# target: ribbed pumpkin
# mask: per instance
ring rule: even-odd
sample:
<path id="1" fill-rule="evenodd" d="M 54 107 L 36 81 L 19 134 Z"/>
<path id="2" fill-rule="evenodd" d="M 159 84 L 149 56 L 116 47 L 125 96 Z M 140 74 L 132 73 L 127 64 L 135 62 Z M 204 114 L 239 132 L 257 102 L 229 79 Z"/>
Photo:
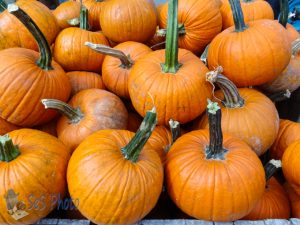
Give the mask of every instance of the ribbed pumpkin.
<path id="1" fill-rule="evenodd" d="M 222 100 L 221 110 L 223 115 L 222 122 L 222 127 L 223 131 L 239 138 L 244 141 L 260 156 L 272 145 L 277 136 L 279 125 L 279 118 L 278 113 L 273 102 L 267 97 L 265 95 L 254 89 L 244 88 L 237 89 L 233 83 L 220 73 L 219 67 L 216 71 L 209 73 L 207 79 L 221 88 L 221 91 L 216 91 L 215 95 Z M 209 127 L 207 114 L 201 118 L 194 122 L 194 128 L 199 129 L 204 129 Z"/>
<path id="2" fill-rule="evenodd" d="M 109 39 L 115 42 L 119 43 L 128 41 L 145 42 L 152 38 L 156 30 L 157 23 L 157 19 L 156 10 L 153 4 L 152 0 L 111 0 L 103 2 L 103 6 L 100 16 L 100 22 L 102 30 L 105 36 Z"/>
<path id="3" fill-rule="evenodd" d="M 153 104 L 157 107 L 159 125 L 167 125 L 170 119 L 176 120 L 182 124 L 189 122 L 201 114 L 205 109 L 205 100 L 211 96 L 211 87 L 205 80 L 205 75 L 208 69 L 194 54 L 187 50 L 182 49 L 178 49 L 178 37 L 177 12 L 178 0 L 169 2 L 171 5 L 169 15 L 169 23 L 167 31 L 167 39 L 166 50 L 158 50 L 150 53 L 137 61 L 133 66 L 129 75 L 129 80 L 128 87 L 133 106 L 140 115 L 144 116 L 147 110 L 152 108 Z"/>
<path id="4" fill-rule="evenodd" d="M 222 19 L 217 0 L 179 0 L 178 9 L 178 21 L 180 28 L 182 34 L 179 37 L 179 47 L 189 50 L 196 54 L 201 54 L 208 43 L 221 31 L 222 27 Z M 160 11 L 159 20 L 159 24 L 160 28 L 167 28 L 168 8 L 168 3 L 165 3 Z"/>
<path id="5" fill-rule="evenodd" d="M 8 48 L 19 47 L 26 48 L 38 51 L 38 46 L 33 36 L 21 22 L 12 15 L 7 11 L 0 13 L 0 49 L 4 49 Z M 45 36 L 49 44 L 52 44 L 60 30 L 59 26 L 55 18 L 50 10 L 45 5 L 38 1 L 18 0 L 16 4 L 26 12 L 32 19 L 37 25 L 41 31 Z M 3 2 L 3 0 L 0 1 Z"/>
<path id="6" fill-rule="evenodd" d="M 86 71 L 100 73 L 104 55 L 96 53 L 83 44 L 88 41 L 99 44 L 109 45 L 108 41 L 104 35 L 100 32 L 93 32 L 88 30 L 88 21 L 87 17 L 88 12 L 84 6 L 82 7 L 80 18 L 80 28 L 76 27 L 72 27 L 64 29 L 57 37 L 55 42 L 53 55 L 56 61 L 60 63 L 63 68 L 68 71 Z"/>
<path id="7" fill-rule="evenodd" d="M 290 185 L 286 182 L 284 185 L 284 187 L 288 195 L 290 201 L 291 209 L 291 218 L 300 218 L 300 196 L 298 196 Z"/>
<path id="8" fill-rule="evenodd" d="M 75 18 L 79 18 L 80 14 L 80 3 L 75 1 L 70 0 L 62 3 L 53 11 L 53 15 L 54 15 L 61 29 L 63 29 L 67 28 L 71 26 L 67 21 Z"/>
<path id="9" fill-rule="evenodd" d="M 68 186 L 70 194 L 73 199 L 79 199 L 80 203 L 78 209 L 83 215 L 94 223 L 101 224 L 127 225 L 136 223 L 149 213 L 156 203 L 162 190 L 163 176 L 163 168 L 160 159 L 157 154 L 148 143 L 146 143 L 156 123 L 156 116 L 155 109 L 147 113 L 142 124 L 136 134 L 125 130 L 105 130 L 96 132 L 85 139 L 74 152 L 70 160 L 67 174 Z"/>
<path id="10" fill-rule="evenodd" d="M 273 20 L 260 20 L 249 22 L 245 24 L 242 11 L 241 9 L 240 0 L 229 0 L 231 6 L 235 24 L 236 25 L 225 30 L 216 36 L 210 44 L 208 51 L 208 64 L 210 69 L 213 70 L 218 66 L 222 66 L 224 70 L 224 75 L 234 82 L 238 87 L 242 87 L 260 85 L 275 79 L 286 67 L 289 63 L 291 54 L 290 43 L 286 30 L 277 22 Z"/>
<path id="11" fill-rule="evenodd" d="M 276 159 L 281 159 L 283 154 L 289 145 L 295 141 L 300 140 L 300 123 L 295 122 L 288 120 L 281 119 L 280 122 L 279 131 L 277 136 L 271 148 L 270 149 L 270 157 Z"/>
<path id="12" fill-rule="evenodd" d="M 103 81 L 107 89 L 119 96 L 125 98 L 130 99 L 128 88 L 128 77 L 132 67 L 134 65 L 135 61 L 152 51 L 149 47 L 141 43 L 129 41 L 119 44 L 113 48 L 88 42 L 85 44 L 92 49 L 102 54 L 106 55 L 103 62 L 102 67 L 102 75 Z"/>
<path id="13" fill-rule="evenodd" d="M 263 195 L 259 201 L 252 210 L 247 216 L 243 217 L 244 220 L 254 220 L 275 219 L 288 219 L 290 215 L 290 209 L 289 200 L 287 194 L 284 189 L 278 181 L 273 176 L 278 169 L 281 168 L 281 160 L 270 160 L 265 166 L 266 180 L 267 184 L 266 185 L 265 191 Z"/>
<path id="14" fill-rule="evenodd" d="M 19 129 L 11 132 L 4 136 L 0 136 L 0 144 L 1 148 L 0 159 L 0 177 L 1 181 L 0 192 L 1 197 L 0 204 L 0 224 L 10 225 L 33 224 L 45 217 L 57 206 L 53 201 L 54 198 L 62 200 L 67 189 L 66 178 L 66 173 L 68 162 L 70 155 L 67 147 L 56 138 L 46 133 L 31 129 Z M 15 211 L 16 208 L 22 212 L 23 217 L 18 219 L 18 215 Z M 17 194 L 17 203 L 10 197 L 13 193 Z"/>
<path id="15" fill-rule="evenodd" d="M 240 0 L 241 6 L 244 16 L 245 22 L 247 22 L 262 19 L 268 19 L 272 20 L 274 19 L 274 15 L 273 10 L 269 3 L 267 1 L 261 0 Z M 223 29 L 225 29 L 234 25 L 234 22 L 230 4 L 228 0 L 223 0 L 223 3 L 220 10 L 221 10 L 222 20 L 222 25 Z"/>
<path id="16" fill-rule="evenodd" d="M 69 97 L 71 88 L 69 80 L 64 71 L 55 61 L 52 61 L 51 54 L 47 41 L 34 23 L 23 10 L 14 5 L 12 13 L 18 17 L 30 30 L 37 40 L 41 54 L 33 50 L 21 48 L 11 48 L 0 51 L 0 61 L 5 63 L 0 63 L 0 116 L 7 121 L 16 125 L 28 127 L 48 122 L 55 116 L 55 112 L 45 110 L 40 102 L 41 98 L 55 98 L 66 102 Z"/>
<path id="17" fill-rule="evenodd" d="M 246 143 L 235 137 L 226 134 L 222 134 L 221 127 L 221 111 L 217 104 L 210 102 L 207 107 L 209 116 L 210 126 L 209 130 L 199 130 L 190 132 L 183 135 L 174 143 L 168 153 L 165 168 L 166 181 L 168 193 L 174 202 L 181 210 L 189 215 L 198 219 L 221 222 L 237 220 L 249 213 L 262 196 L 265 188 L 265 175 L 263 167 L 258 157 Z"/>
<path id="18" fill-rule="evenodd" d="M 101 89 L 105 89 L 104 82 L 103 84 L 102 78 L 99 74 L 91 72 L 81 71 L 72 71 L 66 73 L 69 78 L 71 85 L 71 94 L 72 96 L 82 90 L 96 88 Z"/>

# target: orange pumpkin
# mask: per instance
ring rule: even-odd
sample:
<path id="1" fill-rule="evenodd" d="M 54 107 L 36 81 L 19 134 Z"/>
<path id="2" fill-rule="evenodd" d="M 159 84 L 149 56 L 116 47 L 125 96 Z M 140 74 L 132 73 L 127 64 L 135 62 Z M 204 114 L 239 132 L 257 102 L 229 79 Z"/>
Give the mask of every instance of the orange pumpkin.
<path id="1" fill-rule="evenodd" d="M 291 208 L 291 218 L 300 218 L 300 196 L 297 195 L 291 186 L 286 182 L 284 185 L 285 190 L 287 191 L 290 202 Z"/>
<path id="2" fill-rule="evenodd" d="M 224 70 L 224 75 L 234 82 L 238 87 L 242 87 L 260 85 L 275 79 L 287 66 L 290 60 L 291 49 L 286 30 L 276 21 L 266 19 L 249 22 L 245 24 L 241 7 L 240 0 L 229 0 L 232 10 L 235 23 L 235 27 L 229 27 L 216 36 L 210 44 L 208 51 L 208 64 L 210 69 L 212 70 L 219 66 L 222 66 Z"/>
<path id="3" fill-rule="evenodd" d="M 119 43 L 128 41 L 145 42 L 150 39 L 154 34 L 156 30 L 157 22 L 156 10 L 154 6 L 152 1 L 144 0 L 110 0 L 104 2 L 103 5 L 100 16 L 100 22 L 102 30 L 105 36 L 109 39 L 115 42 Z"/>
<path id="4" fill-rule="evenodd" d="M 265 188 L 265 174 L 262 164 L 257 156 L 246 143 L 235 137 L 226 134 L 222 134 L 221 127 L 221 111 L 216 103 L 209 102 L 207 107 L 210 124 L 209 130 L 199 130 L 190 132 L 183 135 L 174 143 L 168 153 L 165 168 L 166 181 L 168 193 L 174 202 L 182 211 L 195 218 L 204 220 L 221 222 L 237 220 L 249 213 L 262 196 Z"/>
<path id="5" fill-rule="evenodd" d="M 170 119 L 176 120 L 182 124 L 189 122 L 201 114 L 205 109 L 205 100 L 211 96 L 211 87 L 205 80 L 205 75 L 208 71 L 206 66 L 190 51 L 182 49 L 178 49 L 178 42 L 177 8 L 178 0 L 174 2 L 170 1 L 175 7 L 170 7 L 169 18 L 169 23 L 167 31 L 167 39 L 166 50 L 158 50 L 150 53 L 138 60 L 133 66 L 129 75 L 128 87 L 131 100 L 134 107 L 141 116 L 145 115 L 147 110 L 151 108 L 154 104 L 157 108 L 159 125 L 167 125 Z"/>
<path id="6" fill-rule="evenodd" d="M 75 18 L 79 18 L 80 14 L 80 3 L 75 1 L 66 1 L 62 3 L 53 11 L 53 14 L 55 17 L 61 29 L 63 29 L 67 28 L 71 26 L 68 22 L 70 20 Z"/>
<path id="7" fill-rule="evenodd" d="M 222 27 L 222 19 L 217 0 L 179 0 L 178 11 L 178 23 L 180 24 L 180 28 L 183 34 L 179 36 L 179 47 L 189 50 L 196 54 L 201 54 L 208 43 L 210 43 L 215 36 L 221 31 Z M 160 28 L 167 28 L 168 10 L 168 3 L 165 3 L 160 11 L 159 20 L 159 24 Z"/>
<path id="8" fill-rule="evenodd" d="M 7 121 L 16 125 L 29 127 L 42 124 L 48 122 L 56 115 L 54 111 L 46 111 L 40 103 L 41 98 L 55 98 L 66 102 L 69 97 L 71 88 L 69 80 L 61 66 L 52 60 L 50 49 L 46 39 L 28 15 L 15 4 L 11 13 L 15 15 L 28 27 L 35 37 L 38 43 L 41 54 L 30 49 L 16 48 L 5 49 L 0 52 L 0 61 L 5 62 L 0 64 L 0 78 L 1 82 L 0 87 L 0 116 Z"/>
<path id="9" fill-rule="evenodd" d="M 295 141 L 300 140 L 300 124 L 289 120 L 285 120 L 281 119 L 280 122 L 279 131 L 277 136 L 271 148 L 270 149 L 270 157 L 276 159 L 281 159 L 283 154 L 289 145 Z"/>
<path id="10" fill-rule="evenodd" d="M 87 136 L 99 130 L 108 129 L 126 129 L 128 114 L 123 102 L 115 95 L 107 91 L 99 89 L 89 89 L 85 90 L 82 90 L 72 97 L 68 104 L 56 100 L 46 99 L 42 100 L 42 102 L 46 108 L 57 110 L 64 115 L 57 121 L 57 135 L 60 140 L 73 151 Z"/>
<path id="11" fill-rule="evenodd" d="M 209 73 L 207 79 L 216 84 L 221 88 L 221 91 L 216 91 L 215 95 L 222 100 L 221 110 L 223 115 L 222 126 L 223 131 L 239 138 L 247 143 L 258 156 L 262 155 L 273 143 L 277 136 L 279 128 L 279 118 L 278 113 L 273 102 L 267 97 L 265 95 L 254 89 L 244 88 L 237 89 L 233 83 L 224 76 L 220 74 L 220 70 L 216 70 L 216 71 Z M 204 129 L 209 127 L 207 114 L 194 122 L 194 129 Z M 224 99 L 222 96 L 223 93 Z"/>
<path id="12" fill-rule="evenodd" d="M 108 90 L 121 97 L 129 99 L 130 98 L 128 88 L 128 77 L 132 67 L 134 65 L 135 61 L 152 51 L 149 47 L 141 43 L 129 41 L 119 44 L 113 48 L 107 46 L 99 45 L 88 42 L 85 44 L 92 49 L 98 52 L 106 55 L 103 62 L 102 67 L 102 75 L 103 81 Z"/>
<path id="13" fill-rule="evenodd" d="M 83 215 L 94 223 L 101 224 L 127 225 L 136 223 L 149 213 L 156 203 L 162 190 L 163 178 L 163 168 L 160 159 L 157 154 L 148 143 L 146 143 L 156 123 L 156 114 L 153 109 L 145 116 L 144 120 L 136 134 L 125 130 L 104 130 L 96 132 L 85 139 L 74 152 L 70 160 L 67 174 L 68 186 L 70 194 L 73 199 L 79 199 L 80 203 L 78 209 Z"/>
<path id="14" fill-rule="evenodd" d="M 101 89 L 105 89 L 104 82 L 103 84 L 102 78 L 99 74 L 91 72 L 81 71 L 74 71 L 66 73 L 69 78 L 71 85 L 71 94 L 72 96 L 82 90 L 96 88 Z"/>
<path id="15" fill-rule="evenodd" d="M 61 143 L 58 139 L 46 133 L 31 129 L 19 129 L 11 132 L 4 136 L 0 137 L 1 142 L 0 165 L 0 177 L 1 181 L 0 195 L 2 196 L 0 202 L 0 224 L 16 225 L 23 224 L 33 224 L 45 217 L 56 207 L 55 199 L 63 199 L 67 187 L 66 180 L 66 171 L 70 154 L 66 146 Z M 18 217 L 16 210 L 23 216 Z"/>

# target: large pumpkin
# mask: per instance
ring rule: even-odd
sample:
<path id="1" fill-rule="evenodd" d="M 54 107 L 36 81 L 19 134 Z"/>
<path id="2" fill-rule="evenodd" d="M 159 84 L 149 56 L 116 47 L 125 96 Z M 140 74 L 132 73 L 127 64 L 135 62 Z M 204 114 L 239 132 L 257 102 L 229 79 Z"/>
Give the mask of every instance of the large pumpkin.
<path id="1" fill-rule="evenodd" d="M 258 157 L 246 143 L 235 137 L 225 134 L 222 135 L 221 126 L 221 109 L 214 103 L 208 103 L 208 110 L 210 125 L 209 129 L 193 131 L 182 136 L 173 144 L 167 155 L 165 170 L 167 189 L 171 198 L 180 209 L 189 215 L 198 219 L 221 222 L 226 221 L 233 221 L 241 218 L 249 213 L 262 196 L 265 188 L 265 175 L 263 167 Z"/>
<path id="2" fill-rule="evenodd" d="M 1 181 L 0 192 L 0 224 L 10 225 L 33 224 L 45 217 L 56 207 L 58 200 L 63 200 L 67 188 L 66 179 L 66 173 L 68 162 L 70 155 L 68 148 L 56 138 L 46 133 L 31 129 L 19 129 L 11 132 L 4 136 L 0 137 L 1 142 L 0 165 L 0 177 Z M 16 208 L 21 215 L 19 218 L 16 211 Z"/>
<path id="3" fill-rule="evenodd" d="M 210 69 L 213 70 L 218 66 L 222 66 L 224 70 L 224 75 L 232 81 L 239 87 L 244 87 L 248 86 L 261 85 L 274 79 L 285 69 L 289 62 L 291 53 L 290 44 L 286 30 L 276 21 L 266 19 L 249 22 L 245 24 L 242 11 L 241 9 L 240 0 L 229 0 L 231 6 L 235 24 L 235 26 L 228 28 L 216 36 L 210 44 L 208 51 L 208 64 Z"/>
<path id="4" fill-rule="evenodd" d="M 158 124 L 167 126 L 170 119 L 176 120 L 182 124 L 189 122 L 201 114 L 205 109 L 206 99 L 211 96 L 211 87 L 205 80 L 205 75 L 208 69 L 194 54 L 187 50 L 182 49 L 178 49 L 178 42 L 177 8 L 178 0 L 169 2 L 169 4 L 175 4 L 170 7 L 169 18 L 169 23 L 167 31 L 167 37 L 166 50 L 158 50 L 150 53 L 138 60 L 133 66 L 129 75 L 128 87 L 133 106 L 140 115 L 144 116 L 147 110 L 152 108 L 153 104 L 157 107 L 158 117 Z"/>
<path id="5" fill-rule="evenodd" d="M 196 54 L 200 54 L 204 49 L 207 44 L 221 31 L 222 27 L 222 19 L 217 0 L 179 0 L 178 9 L 178 22 L 180 25 L 181 33 L 182 33 L 179 37 L 179 47 L 189 50 Z M 168 11 L 168 3 L 165 3 L 163 7 L 161 8 L 159 18 L 159 25 L 162 29 L 167 27 Z"/>
<path id="6" fill-rule="evenodd" d="M 70 160 L 67 174 L 68 186 L 70 194 L 73 199 L 79 199 L 80 203 L 78 209 L 83 215 L 94 223 L 99 224 L 128 225 L 135 223 L 144 217 L 155 205 L 162 190 L 163 176 L 163 168 L 160 159 L 157 154 L 148 143 L 146 143 L 156 123 L 156 112 L 153 110 L 148 113 L 136 134 L 125 130 L 105 130 L 96 132 L 85 139 L 74 152 Z"/>
<path id="7" fill-rule="evenodd" d="M 67 101 L 69 97 L 71 88 L 69 80 L 61 66 L 52 60 L 50 49 L 48 44 L 42 33 L 38 31 L 36 25 L 27 15 L 23 10 L 14 5 L 12 13 L 15 15 L 28 27 L 35 37 L 39 45 L 40 53 L 29 49 L 19 48 L 13 48 L 2 50 L 0 53 L 0 64 L 0 116 L 9 122 L 21 126 L 33 126 L 48 122 L 55 116 L 55 112 L 45 110 L 40 102 L 41 98 L 55 98 L 63 101 Z"/>

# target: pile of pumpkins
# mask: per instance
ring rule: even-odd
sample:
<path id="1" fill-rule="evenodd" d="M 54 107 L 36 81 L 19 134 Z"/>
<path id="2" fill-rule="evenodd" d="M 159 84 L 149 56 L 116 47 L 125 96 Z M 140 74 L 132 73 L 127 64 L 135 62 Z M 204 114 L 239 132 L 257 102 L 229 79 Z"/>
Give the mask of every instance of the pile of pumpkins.
<path id="1" fill-rule="evenodd" d="M 288 23 L 288 0 L 281 0 L 281 17 L 275 21 L 272 9 L 268 3 L 262 0 L 171 0 L 157 7 L 152 0 L 82 0 L 64 2 L 52 11 L 37 0 L 0 1 L 0 135 L 0 197 L 0 224 L 32 224 L 47 216 L 56 206 L 52 201 L 53 194 L 78 200 L 77 209 L 86 218 L 97 224 L 133 224 L 142 219 L 155 207 L 164 187 L 175 205 L 188 215 L 196 219 L 212 221 L 256 220 L 270 218 L 281 218 L 300 217 L 300 124 L 279 118 L 274 102 L 288 96 L 300 86 L 300 34 Z M 9 201 L 9 193 L 16 193 L 19 202 Z M 268 161 L 264 166 L 259 157 L 268 153 Z M 277 173 L 279 180 L 273 176 L 281 167 L 284 173 Z M 33 198 L 44 201 L 32 202 Z"/>

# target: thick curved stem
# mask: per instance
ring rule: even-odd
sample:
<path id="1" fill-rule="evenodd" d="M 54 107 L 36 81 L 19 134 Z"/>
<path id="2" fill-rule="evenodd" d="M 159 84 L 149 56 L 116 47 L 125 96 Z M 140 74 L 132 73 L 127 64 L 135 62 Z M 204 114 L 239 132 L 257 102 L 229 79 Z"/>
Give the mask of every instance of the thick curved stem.
<path id="1" fill-rule="evenodd" d="M 289 13 L 289 9 L 288 0 L 280 0 L 280 9 L 279 22 L 282 26 L 286 27 L 288 19 Z"/>
<path id="2" fill-rule="evenodd" d="M 152 133 L 157 123 L 157 120 L 156 111 L 154 107 L 152 110 L 147 112 L 138 130 L 135 135 L 127 145 L 121 149 L 122 154 L 123 154 L 125 159 L 129 160 L 134 163 L 138 161 L 139 156 L 144 146 L 148 140 Z"/>
<path id="3" fill-rule="evenodd" d="M 7 134 L 3 136 L 0 136 L 0 161 L 5 162 L 9 162 L 15 159 L 20 155 L 20 151 L 17 145 L 14 145 L 11 138 Z"/>
<path id="4" fill-rule="evenodd" d="M 277 160 L 271 159 L 264 167 L 266 179 L 267 182 L 278 170 L 280 170 L 282 165 L 281 164 L 281 160 Z"/>
<path id="5" fill-rule="evenodd" d="M 111 47 L 100 44 L 96 44 L 89 42 L 85 42 L 85 45 L 97 52 L 98 52 L 102 54 L 109 55 L 116 58 L 120 59 L 121 63 L 121 67 L 129 69 L 131 68 L 134 62 L 133 61 L 130 57 L 131 56 L 126 56 L 122 51 L 115 49 L 111 48 Z"/>
<path id="6" fill-rule="evenodd" d="M 76 109 L 67 104 L 66 103 L 59 100 L 53 99 L 42 99 L 41 102 L 45 107 L 47 109 L 52 109 L 56 110 L 65 116 L 69 119 L 70 123 L 74 124 L 79 123 L 84 116 L 84 115 L 79 108 L 76 108 Z"/>
<path id="7" fill-rule="evenodd" d="M 51 70 L 53 69 L 51 65 L 52 59 L 51 50 L 46 38 L 45 37 L 38 27 L 34 22 L 23 10 L 19 8 L 16 4 L 13 3 L 8 5 L 8 11 L 19 19 L 26 27 L 31 33 L 34 37 L 37 42 L 39 48 L 40 56 L 37 62 L 37 65 L 44 70 Z"/>
<path id="8" fill-rule="evenodd" d="M 231 8 L 234 22 L 235 26 L 235 31 L 237 32 L 241 32 L 247 29 L 247 26 L 245 24 L 244 17 L 241 6 L 240 1 L 241 0 L 229 0 L 229 1 Z"/>

